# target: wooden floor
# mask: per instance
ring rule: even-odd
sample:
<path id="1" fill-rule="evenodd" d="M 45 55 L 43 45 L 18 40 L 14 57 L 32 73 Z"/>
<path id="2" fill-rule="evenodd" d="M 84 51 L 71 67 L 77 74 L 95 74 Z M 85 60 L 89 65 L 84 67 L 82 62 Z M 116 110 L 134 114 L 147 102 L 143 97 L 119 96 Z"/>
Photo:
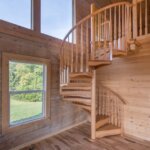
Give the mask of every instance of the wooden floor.
<path id="1" fill-rule="evenodd" d="M 90 136 L 90 125 L 86 123 L 82 125 L 69 130 L 64 132 L 60 134 L 44 140 L 38 143 L 32 145 L 21 150 L 150 150 L 150 144 L 148 145 L 143 145 L 138 142 L 134 142 L 136 141 L 126 139 L 120 136 L 114 136 L 106 138 L 96 139 L 95 141 L 91 141 Z"/>

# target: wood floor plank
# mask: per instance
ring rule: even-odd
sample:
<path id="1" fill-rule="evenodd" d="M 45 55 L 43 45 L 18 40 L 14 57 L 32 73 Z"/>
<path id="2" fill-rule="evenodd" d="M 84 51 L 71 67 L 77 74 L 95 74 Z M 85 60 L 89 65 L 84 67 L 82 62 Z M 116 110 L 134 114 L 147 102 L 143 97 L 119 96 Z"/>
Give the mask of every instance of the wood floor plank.
<path id="1" fill-rule="evenodd" d="M 141 145 L 143 144 L 136 142 L 138 141 L 129 140 L 120 136 L 114 136 L 102 138 L 94 140 L 91 140 L 90 137 L 90 125 L 91 124 L 88 123 L 84 124 L 69 130 L 57 135 L 46 139 L 37 143 L 31 145 L 25 148 L 21 149 L 22 150 L 150 150 L 150 143 L 149 146 L 145 145 Z"/>

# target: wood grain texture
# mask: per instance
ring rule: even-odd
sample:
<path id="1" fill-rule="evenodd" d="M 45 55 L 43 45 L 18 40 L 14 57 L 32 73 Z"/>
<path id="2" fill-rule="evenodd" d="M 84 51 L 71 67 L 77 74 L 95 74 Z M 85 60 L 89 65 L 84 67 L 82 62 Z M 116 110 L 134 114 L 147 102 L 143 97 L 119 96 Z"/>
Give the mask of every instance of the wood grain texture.
<path id="1" fill-rule="evenodd" d="M 144 36 L 141 41 L 142 45 L 142 47 L 138 49 L 136 53 L 120 58 L 114 58 L 111 65 L 99 68 L 97 72 L 97 83 L 100 83 L 115 92 L 122 97 L 127 104 L 124 109 L 125 112 L 124 117 L 124 133 L 134 136 L 138 137 L 145 140 L 150 140 L 150 107 L 150 68 L 149 70 L 150 62 L 150 50 L 149 52 L 150 44 L 149 45 L 150 38 L 148 37 L 144 38 Z"/>
<path id="2" fill-rule="evenodd" d="M 76 12 L 75 19 L 77 23 L 79 21 L 88 15 L 90 14 L 90 5 L 93 3 L 95 3 L 97 8 L 101 8 L 109 4 L 117 2 L 122 2 L 126 1 L 128 2 L 132 2 L 132 0 L 85 0 L 87 1 L 83 0 L 73 0 L 75 1 L 75 5 L 76 5 L 74 9 L 75 9 L 74 11 Z"/>
<path id="3" fill-rule="evenodd" d="M 62 41 L 52 37 L 37 33 L 28 29 L 23 28 L 0 20 L 0 85 L 2 85 L 2 77 L 1 79 L 2 73 L 2 52 L 10 52 L 14 54 L 18 54 L 48 59 L 52 60 L 51 61 L 51 87 L 50 91 L 51 95 L 49 101 L 51 105 L 50 119 L 42 123 L 44 124 L 30 126 L 22 129 L 17 132 L 13 132 L 5 135 L 1 135 L 2 123 L 2 96 L 2 88 L 0 88 L 0 150 L 7 150 L 35 139 L 44 136 L 48 134 L 52 134 L 58 131 L 83 121 L 86 119 L 86 113 L 84 112 L 81 113 L 81 109 L 70 104 L 66 102 L 62 102 L 59 92 L 59 53 L 60 45 Z"/>
<path id="4" fill-rule="evenodd" d="M 120 136 L 116 136 L 105 138 L 104 138 L 93 140 L 90 139 L 90 125 L 88 124 L 84 124 L 80 126 L 79 126 L 64 132 L 60 134 L 50 138 L 44 140 L 34 144 L 28 147 L 21 149 L 24 150 L 66 150 L 78 150 L 76 149 L 83 150 L 126 150 L 149 150 L 150 148 L 150 143 L 147 144 L 147 146 L 138 142 L 138 141 L 133 140 L 129 140 Z"/>

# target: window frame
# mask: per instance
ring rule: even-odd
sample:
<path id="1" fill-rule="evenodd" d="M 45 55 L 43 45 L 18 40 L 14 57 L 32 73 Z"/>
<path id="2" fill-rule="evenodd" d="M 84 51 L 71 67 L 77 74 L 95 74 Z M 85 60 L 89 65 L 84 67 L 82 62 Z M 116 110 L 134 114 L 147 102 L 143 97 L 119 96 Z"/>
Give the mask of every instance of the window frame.
<path id="1" fill-rule="evenodd" d="M 37 125 L 46 122 L 50 119 L 50 72 L 51 68 L 50 61 L 49 59 L 39 58 L 40 57 L 35 57 L 24 55 L 8 53 L 3 53 L 2 56 L 2 134 L 4 134 L 21 129 L 32 126 L 35 124 Z M 16 61 L 26 63 L 31 63 L 44 65 L 46 69 L 45 72 L 45 85 L 46 83 L 45 92 L 46 92 L 45 97 L 45 104 L 43 115 L 45 115 L 41 118 L 39 118 L 20 123 L 14 125 L 10 125 L 10 109 L 9 90 L 9 61 Z"/>

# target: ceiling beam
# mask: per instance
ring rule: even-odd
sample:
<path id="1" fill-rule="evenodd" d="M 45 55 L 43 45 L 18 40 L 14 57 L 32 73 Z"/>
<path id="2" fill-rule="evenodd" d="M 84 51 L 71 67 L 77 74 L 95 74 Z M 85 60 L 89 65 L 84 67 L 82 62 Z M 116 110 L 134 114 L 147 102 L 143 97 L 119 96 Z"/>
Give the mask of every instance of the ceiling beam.
<path id="1" fill-rule="evenodd" d="M 41 32 L 41 0 L 31 0 L 31 26 L 32 30 L 36 31 L 37 32 Z"/>

